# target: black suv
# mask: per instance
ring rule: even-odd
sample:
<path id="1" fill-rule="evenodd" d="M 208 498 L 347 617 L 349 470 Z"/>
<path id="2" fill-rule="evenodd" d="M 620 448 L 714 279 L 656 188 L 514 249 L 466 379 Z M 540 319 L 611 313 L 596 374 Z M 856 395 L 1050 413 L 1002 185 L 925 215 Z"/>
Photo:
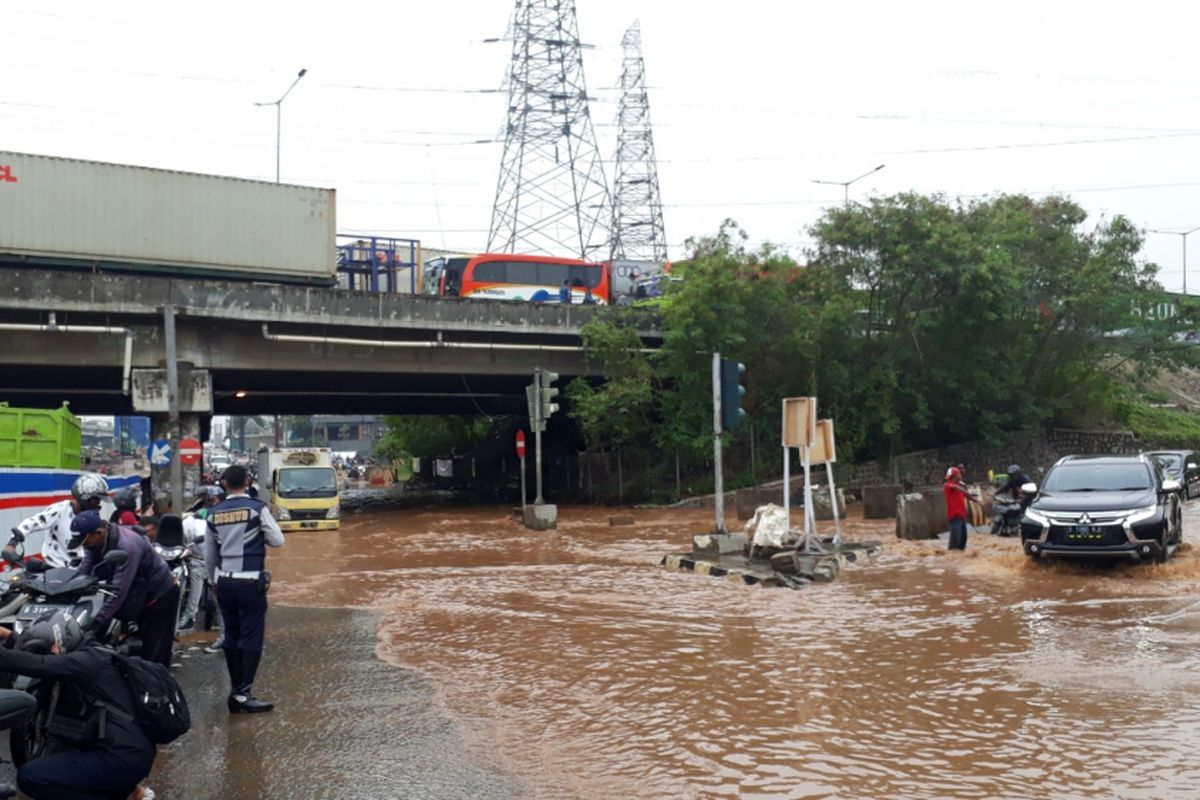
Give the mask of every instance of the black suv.
<path id="1" fill-rule="evenodd" d="M 1161 463 L 1168 476 L 1182 483 L 1182 499 L 1189 500 L 1200 495 L 1200 455 L 1193 451 L 1187 450 L 1176 450 L 1168 451 L 1164 450 L 1144 453 L 1148 456 Z"/>
<path id="2" fill-rule="evenodd" d="M 1165 562 L 1182 541 L 1179 482 L 1167 476 L 1158 462 L 1146 455 L 1136 456 L 1069 456 L 1058 461 L 1046 475 L 1043 484 L 1022 519 L 1021 534 L 1024 551 L 1029 557 L 1054 556 L 1091 558 L 1111 557 Z"/>

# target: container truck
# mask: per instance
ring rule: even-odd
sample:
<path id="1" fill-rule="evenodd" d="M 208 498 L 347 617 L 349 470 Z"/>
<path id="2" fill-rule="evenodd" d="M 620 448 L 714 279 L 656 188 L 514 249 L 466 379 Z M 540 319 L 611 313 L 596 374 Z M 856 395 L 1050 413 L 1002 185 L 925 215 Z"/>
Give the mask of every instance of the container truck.
<path id="1" fill-rule="evenodd" d="M 335 190 L 100 162 L 0 151 L 0 248 L 0 265 L 69 267 L 332 286 L 336 279 Z"/>
<path id="2" fill-rule="evenodd" d="M 340 500 L 337 476 L 332 464 L 330 448 L 271 448 L 259 451 L 257 465 L 259 486 L 264 489 L 269 508 L 283 531 L 314 530 L 332 530 L 340 527 Z"/>

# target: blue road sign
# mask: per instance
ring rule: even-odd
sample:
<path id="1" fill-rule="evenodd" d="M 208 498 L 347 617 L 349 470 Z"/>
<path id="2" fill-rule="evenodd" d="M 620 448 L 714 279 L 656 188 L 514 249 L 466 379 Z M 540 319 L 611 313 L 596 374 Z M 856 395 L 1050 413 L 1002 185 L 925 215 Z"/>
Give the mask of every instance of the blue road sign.
<path id="1" fill-rule="evenodd" d="M 156 440 L 152 442 L 147 451 L 148 458 L 152 466 L 161 467 L 169 464 L 173 454 L 170 442 L 166 440 Z"/>

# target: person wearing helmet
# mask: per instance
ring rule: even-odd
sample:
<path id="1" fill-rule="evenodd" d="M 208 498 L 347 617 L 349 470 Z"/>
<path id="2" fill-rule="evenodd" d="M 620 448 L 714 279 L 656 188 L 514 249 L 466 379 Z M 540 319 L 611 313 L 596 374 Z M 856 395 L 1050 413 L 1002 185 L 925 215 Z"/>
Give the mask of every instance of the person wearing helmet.
<path id="1" fill-rule="evenodd" d="M 116 508 L 109 518 L 110 523 L 131 527 L 139 524 L 139 519 L 137 514 L 138 506 L 138 490 L 133 487 L 127 487 L 117 491 L 113 496 L 113 502 Z"/>
<path id="2" fill-rule="evenodd" d="M 1023 473 L 1020 466 L 1014 463 L 1008 466 L 1007 473 L 1007 481 L 997 490 L 997 494 L 1006 494 L 1010 495 L 1021 504 L 1022 509 L 1026 508 L 1032 500 L 1032 496 L 1027 496 L 1022 487 L 1030 481 Z"/>
<path id="3" fill-rule="evenodd" d="M 17 544 L 25 542 L 31 534 L 44 533 L 45 537 L 41 549 L 42 558 L 49 567 L 77 566 L 82 561 L 83 553 L 79 548 L 71 548 L 68 543 L 72 537 L 70 526 L 75 516 L 85 510 L 98 509 L 110 490 L 103 476 L 93 473 L 83 473 L 71 487 L 72 498 L 54 503 L 20 523 L 12 529 L 12 537 L 4 549 L 15 550 Z"/>
<path id="4" fill-rule="evenodd" d="M 56 718 L 62 716 L 66 724 L 55 727 L 60 730 L 102 730 L 102 737 L 93 736 L 70 742 L 73 749 L 29 761 L 17 771 L 17 785 L 22 793 L 32 799 L 70 797 L 74 798 L 149 797 L 149 791 L 138 787 L 149 774 L 157 751 L 136 720 L 137 707 L 129 686 L 119 670 L 110 650 L 97 646 L 68 613 L 59 611 L 40 616 L 18 635 L 0 627 L 0 639 L 11 639 L 8 647 L 0 647 L 0 671 L 53 680 L 69 690 L 63 693 L 55 707 Z M 93 716 L 104 712 L 103 724 L 80 725 L 80 720 L 99 723 Z M 95 698 L 101 705 L 80 703 L 82 697 Z"/>
<path id="5" fill-rule="evenodd" d="M 71 526 L 74 536 L 70 543 L 72 547 L 83 546 L 85 554 L 79 568 L 80 575 L 95 575 L 112 587 L 103 605 L 91 621 L 91 633 L 105 632 L 113 618 L 136 621 L 143 643 L 142 657 L 149 661 L 156 661 L 169 668 L 173 651 L 176 617 L 180 594 L 179 588 L 166 563 L 147 540 L 130 528 L 107 524 L 94 509 L 76 515 Z M 123 550 L 128 557 L 121 563 L 104 563 L 102 558 L 109 550 Z"/>

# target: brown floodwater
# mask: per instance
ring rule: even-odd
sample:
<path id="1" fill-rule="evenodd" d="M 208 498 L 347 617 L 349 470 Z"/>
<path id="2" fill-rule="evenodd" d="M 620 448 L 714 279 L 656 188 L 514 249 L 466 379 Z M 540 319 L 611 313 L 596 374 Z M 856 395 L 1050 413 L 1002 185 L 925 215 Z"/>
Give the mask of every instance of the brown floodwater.
<path id="1" fill-rule="evenodd" d="M 638 510 L 635 527 L 609 527 L 610 508 L 560 508 L 559 531 L 538 533 L 521 528 L 505 508 L 427 508 L 349 515 L 340 532 L 291 534 L 283 551 L 272 555 L 273 604 L 368 609 L 376 615 L 378 658 L 425 674 L 442 708 L 459 722 L 474 759 L 513 778 L 528 798 L 733 797 L 778 798 L 1151 798 L 1196 796 L 1200 785 L 1200 581 L 1200 548 L 1186 545 L 1170 564 L 1108 568 L 1027 563 L 1016 541 L 973 535 L 967 553 L 948 553 L 941 542 L 897 542 L 889 522 L 850 521 L 850 537 L 884 539 L 886 549 L 869 563 L 848 568 L 837 582 L 795 591 L 754 587 L 658 566 L 662 554 L 689 549 L 691 534 L 711 527 L 710 511 Z M 1200 508 L 1192 507 L 1186 526 L 1200 538 Z"/>

